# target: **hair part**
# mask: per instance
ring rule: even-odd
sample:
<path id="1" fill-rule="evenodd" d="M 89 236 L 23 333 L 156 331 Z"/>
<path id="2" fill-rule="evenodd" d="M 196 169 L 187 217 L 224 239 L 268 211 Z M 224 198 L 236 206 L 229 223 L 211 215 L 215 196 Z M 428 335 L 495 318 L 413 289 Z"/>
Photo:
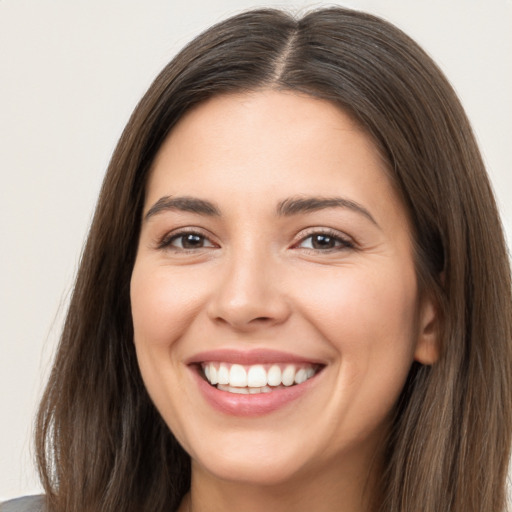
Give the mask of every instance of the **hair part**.
<path id="1" fill-rule="evenodd" d="M 416 269 L 421 290 L 434 298 L 442 318 L 442 356 L 432 367 L 414 364 L 396 409 L 394 423 L 387 442 L 385 468 L 380 487 L 378 512 L 459 512 L 504 511 L 505 485 L 512 430 L 512 322 L 510 268 L 496 205 L 470 125 L 452 88 L 432 60 L 405 34 L 380 18 L 342 8 L 313 11 L 299 19 L 277 10 L 248 11 L 215 25 L 186 46 L 156 79 L 131 116 L 109 165 L 81 262 L 53 370 L 38 412 L 36 437 L 37 457 L 51 512 L 175 510 L 190 486 L 190 460 L 153 406 L 140 376 L 134 347 L 129 292 L 130 278 L 135 259 L 146 184 L 155 155 L 172 128 L 190 109 L 216 95 L 275 88 L 326 99 L 350 114 L 371 136 L 384 157 L 390 176 L 406 206 L 413 232 Z"/>

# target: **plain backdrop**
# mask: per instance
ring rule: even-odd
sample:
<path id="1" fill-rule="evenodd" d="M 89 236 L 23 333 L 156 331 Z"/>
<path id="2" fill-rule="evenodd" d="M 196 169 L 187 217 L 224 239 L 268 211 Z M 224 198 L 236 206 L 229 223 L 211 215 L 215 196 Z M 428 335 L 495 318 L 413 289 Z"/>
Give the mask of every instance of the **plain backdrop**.
<path id="1" fill-rule="evenodd" d="M 210 25 L 241 10 L 257 6 L 277 6 L 299 12 L 326 4 L 299 1 L 263 2 L 237 0 L 0 0 L 0 318 L 0 500 L 41 490 L 35 474 L 31 441 L 33 418 L 54 351 L 81 250 L 107 163 L 129 114 L 157 73 L 186 42 Z M 354 0 L 331 2 L 378 14 L 398 25 L 419 42 L 441 66 L 459 94 L 473 124 L 496 191 L 509 242 L 512 237 L 512 0 Z"/>

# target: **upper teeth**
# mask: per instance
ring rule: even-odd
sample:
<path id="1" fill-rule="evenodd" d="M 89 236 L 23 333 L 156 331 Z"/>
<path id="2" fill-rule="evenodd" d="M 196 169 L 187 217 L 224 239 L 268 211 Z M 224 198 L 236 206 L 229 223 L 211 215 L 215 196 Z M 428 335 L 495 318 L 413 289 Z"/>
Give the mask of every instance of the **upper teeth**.
<path id="1" fill-rule="evenodd" d="M 239 364 L 235 364 L 212 362 L 201 364 L 205 376 L 209 383 L 213 385 L 217 384 L 240 388 L 248 387 L 251 388 L 262 388 L 266 386 L 280 386 L 278 385 L 290 386 L 294 384 L 299 384 L 311 378 L 316 372 L 316 366 L 309 364 L 289 364 L 283 365 L 277 364 L 265 365 L 259 364 L 255 365 L 243 366 Z"/>

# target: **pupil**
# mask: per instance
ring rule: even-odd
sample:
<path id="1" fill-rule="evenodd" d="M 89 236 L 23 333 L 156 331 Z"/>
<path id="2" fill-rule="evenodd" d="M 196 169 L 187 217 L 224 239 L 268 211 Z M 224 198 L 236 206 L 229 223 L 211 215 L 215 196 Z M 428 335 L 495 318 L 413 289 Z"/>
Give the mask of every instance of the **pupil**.
<path id="1" fill-rule="evenodd" d="M 325 235 L 320 235 L 322 234 L 318 235 L 314 235 L 312 243 L 313 247 L 318 249 L 333 248 L 334 246 L 334 240 L 331 236 Z"/>
<path id="2" fill-rule="evenodd" d="M 184 248 L 196 248 L 202 246 L 202 237 L 198 235 L 194 234 L 189 234 L 184 236 L 182 240 L 182 244 Z"/>

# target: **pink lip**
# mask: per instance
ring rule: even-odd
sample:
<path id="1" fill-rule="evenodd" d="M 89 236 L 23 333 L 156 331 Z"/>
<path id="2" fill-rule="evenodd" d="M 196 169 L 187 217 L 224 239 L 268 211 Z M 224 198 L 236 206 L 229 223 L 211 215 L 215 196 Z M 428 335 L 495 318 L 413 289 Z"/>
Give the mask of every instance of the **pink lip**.
<path id="1" fill-rule="evenodd" d="M 224 414 L 242 417 L 258 416 L 268 414 L 288 405 L 301 397 L 311 389 L 317 382 L 319 374 L 300 384 L 276 389 L 269 393 L 247 394 L 237 394 L 220 390 L 208 383 L 203 377 L 199 368 L 199 364 L 205 362 L 222 362 L 247 365 L 256 364 L 281 363 L 305 363 L 326 365 L 324 363 L 288 353 L 270 350 L 258 349 L 249 351 L 229 350 L 224 349 L 202 352 L 190 357 L 186 362 L 201 393 L 208 404 L 216 410 Z"/>
<path id="2" fill-rule="evenodd" d="M 249 365 L 256 364 L 287 363 L 298 363 L 325 364 L 325 362 L 307 358 L 293 354 L 275 350 L 261 349 L 245 350 L 245 351 L 230 349 L 221 349 L 217 350 L 205 351 L 194 355 L 185 361 L 186 365 L 197 364 L 205 362 L 223 362 L 235 364 Z"/>
<path id="3" fill-rule="evenodd" d="M 200 391 L 210 406 L 222 413 L 230 415 L 245 417 L 265 415 L 275 411 L 287 405 L 303 396 L 315 383 L 317 375 L 301 384 L 275 390 L 269 393 L 247 394 L 236 394 L 220 390 L 210 384 L 200 376 L 199 371 L 194 371 L 195 379 Z"/>

